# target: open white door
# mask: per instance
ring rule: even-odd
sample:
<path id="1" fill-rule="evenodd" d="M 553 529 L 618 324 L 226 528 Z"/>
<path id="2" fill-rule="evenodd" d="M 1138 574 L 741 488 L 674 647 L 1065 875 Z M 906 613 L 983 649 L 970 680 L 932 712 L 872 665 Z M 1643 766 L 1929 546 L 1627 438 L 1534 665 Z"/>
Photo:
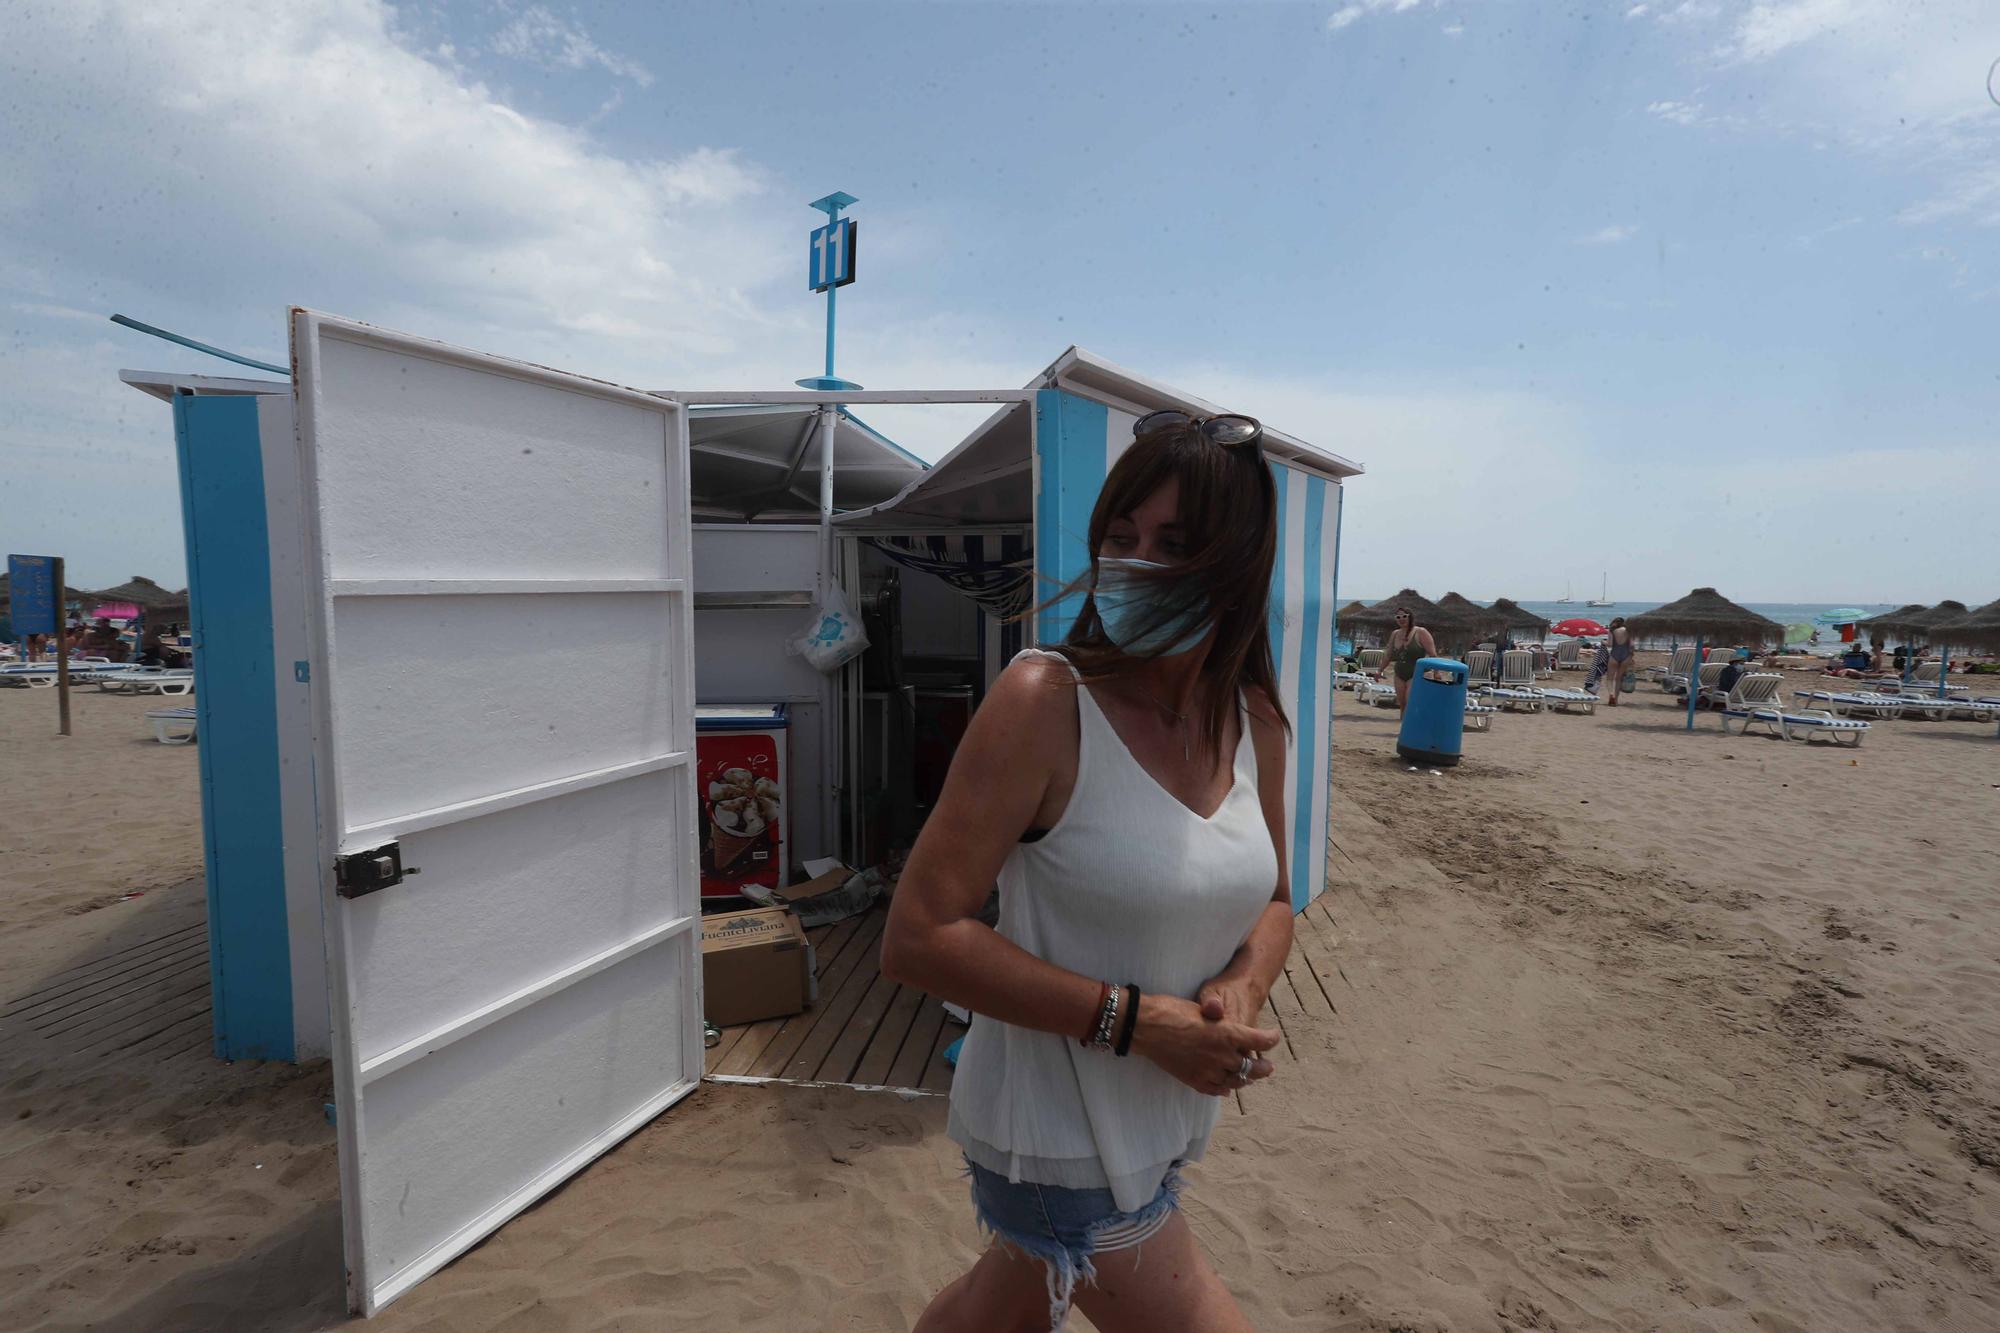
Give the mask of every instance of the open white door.
<path id="1" fill-rule="evenodd" d="M 292 328 L 311 573 L 318 579 L 311 668 L 317 714 L 316 761 L 349 1305 L 369 1315 L 461 1253 L 697 1085 L 702 1067 L 699 985 L 686 416 L 674 401 L 298 310 Z"/>

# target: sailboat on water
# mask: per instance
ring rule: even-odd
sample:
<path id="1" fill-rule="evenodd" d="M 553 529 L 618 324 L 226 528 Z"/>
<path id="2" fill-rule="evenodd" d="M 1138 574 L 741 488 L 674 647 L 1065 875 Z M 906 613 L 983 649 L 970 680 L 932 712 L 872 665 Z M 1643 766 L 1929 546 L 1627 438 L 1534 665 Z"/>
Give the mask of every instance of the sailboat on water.
<path id="1" fill-rule="evenodd" d="M 1572 594 L 1570 585 L 1566 580 L 1565 593 L 1561 598 L 1555 599 L 1556 603 L 1560 605 L 1567 605 L 1575 603 Z"/>
<path id="2" fill-rule="evenodd" d="M 1599 599 L 1591 599 L 1586 602 L 1587 607 L 1609 607 L 1615 604 L 1608 597 L 1608 572 L 1604 576 Z"/>

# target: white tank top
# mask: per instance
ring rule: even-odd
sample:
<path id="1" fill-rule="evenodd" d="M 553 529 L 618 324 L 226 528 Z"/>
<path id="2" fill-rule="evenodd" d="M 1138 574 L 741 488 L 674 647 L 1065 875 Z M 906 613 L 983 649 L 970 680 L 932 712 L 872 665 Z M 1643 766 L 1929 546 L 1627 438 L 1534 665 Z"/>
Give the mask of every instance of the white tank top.
<path id="1" fill-rule="evenodd" d="M 1215 814 L 1204 820 L 1168 792 L 1136 761 L 1085 687 L 1078 684 L 1079 744 L 1075 785 L 1061 818 L 1041 840 L 1014 847 L 999 873 L 999 933 L 1039 958 L 1094 979 L 1193 1000 L 1200 984 L 1226 967 L 1277 889 L 1277 856 L 1259 801 L 1256 758 L 1247 718 L 1232 762 L 1232 785 Z M 975 1014 L 954 1075 L 947 1132 L 971 1160 L 1016 1182 L 1111 1190 L 1121 1211 L 1150 1203 L 1172 1163 L 1202 1157 L 1222 1101 L 1196 1092 L 1141 1056 L 1086 1049 L 1074 1037 L 1026 1029 Z"/>

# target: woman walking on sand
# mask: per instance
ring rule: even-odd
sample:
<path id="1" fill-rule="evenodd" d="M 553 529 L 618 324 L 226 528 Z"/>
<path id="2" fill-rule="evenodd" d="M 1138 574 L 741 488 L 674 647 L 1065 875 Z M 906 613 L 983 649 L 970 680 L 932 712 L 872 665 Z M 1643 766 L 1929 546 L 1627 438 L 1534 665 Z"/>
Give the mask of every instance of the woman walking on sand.
<path id="1" fill-rule="evenodd" d="M 1613 619 L 1607 639 L 1607 647 L 1609 656 L 1610 694 L 1608 702 L 1613 706 L 1617 705 L 1628 667 L 1634 656 L 1634 647 L 1631 633 L 1623 616 Z"/>
<path id="2" fill-rule="evenodd" d="M 1264 1055 L 1281 1037 L 1255 1024 L 1291 944 L 1292 921 L 1281 839 L 1286 721 L 1278 707 L 1266 618 L 1276 530 L 1274 486 L 1252 418 L 1156 412 L 1135 423 L 1135 441 L 1105 481 L 1087 531 L 1092 566 L 1077 587 L 1089 595 L 1060 649 L 1018 656 L 976 712 L 895 895 L 882 946 L 883 974 L 965 1006 L 975 1014 L 954 1075 L 948 1130 L 966 1157 L 975 1217 L 992 1242 L 970 1270 L 941 1290 L 916 1322 L 919 1333 L 1060 1328 L 1074 1303 L 1105 1333 L 1248 1330 L 1249 1325 L 1178 1210 L 1181 1166 L 1203 1156 L 1224 1096 L 1274 1072 Z M 998 929 L 977 920 L 996 879 L 1001 887 Z"/>
<path id="3" fill-rule="evenodd" d="M 1387 645 L 1389 662 L 1392 666 L 1397 709 L 1404 709 L 1417 662 L 1424 656 L 1435 656 L 1437 652 L 1433 638 L 1428 630 L 1415 624 L 1413 613 L 1406 608 L 1395 611 L 1396 628 L 1390 634 Z"/>

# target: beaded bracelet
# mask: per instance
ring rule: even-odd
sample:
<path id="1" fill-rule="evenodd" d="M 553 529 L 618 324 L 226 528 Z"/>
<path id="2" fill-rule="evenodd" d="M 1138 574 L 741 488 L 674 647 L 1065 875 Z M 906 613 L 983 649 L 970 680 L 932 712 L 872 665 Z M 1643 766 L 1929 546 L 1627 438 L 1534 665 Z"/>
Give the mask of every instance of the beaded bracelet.
<path id="1" fill-rule="evenodd" d="M 1123 988 L 1106 984 L 1105 997 L 1101 1005 L 1097 1022 L 1088 1040 L 1081 1043 L 1090 1049 L 1111 1050 L 1124 995 Z"/>

